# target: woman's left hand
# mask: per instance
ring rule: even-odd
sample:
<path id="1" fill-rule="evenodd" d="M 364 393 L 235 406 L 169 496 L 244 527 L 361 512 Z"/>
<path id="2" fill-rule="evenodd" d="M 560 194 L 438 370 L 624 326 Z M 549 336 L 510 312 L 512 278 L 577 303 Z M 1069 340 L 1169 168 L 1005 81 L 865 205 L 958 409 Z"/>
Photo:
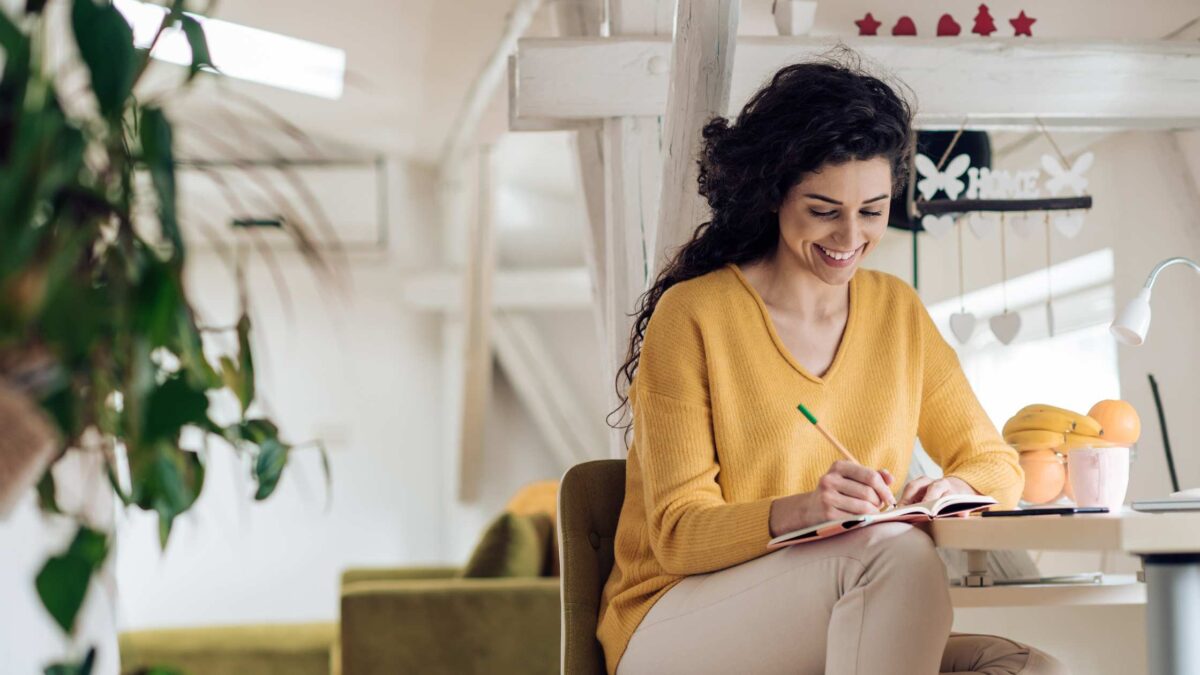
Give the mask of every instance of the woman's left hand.
<path id="1" fill-rule="evenodd" d="M 897 503 L 898 507 L 936 499 L 949 494 L 955 494 L 974 495 L 979 493 L 963 480 L 953 476 L 936 479 L 932 479 L 926 476 L 921 476 L 908 483 L 905 487 Z"/>

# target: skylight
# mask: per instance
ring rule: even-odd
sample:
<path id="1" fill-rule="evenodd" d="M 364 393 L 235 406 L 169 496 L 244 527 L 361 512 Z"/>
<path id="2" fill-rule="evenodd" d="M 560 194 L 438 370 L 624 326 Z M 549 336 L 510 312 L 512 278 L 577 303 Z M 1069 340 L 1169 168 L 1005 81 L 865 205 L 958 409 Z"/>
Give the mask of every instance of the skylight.
<path id="1" fill-rule="evenodd" d="M 204 28 L 212 61 L 222 75 L 334 100 L 342 96 L 345 67 L 345 54 L 343 50 L 225 21 L 193 15 Z M 114 5 L 132 25 L 136 44 L 143 48 L 148 47 L 166 11 L 164 7 L 135 0 L 114 0 Z M 180 65 L 190 65 L 192 52 L 181 29 L 168 29 L 161 37 L 152 54 L 156 59 Z"/>

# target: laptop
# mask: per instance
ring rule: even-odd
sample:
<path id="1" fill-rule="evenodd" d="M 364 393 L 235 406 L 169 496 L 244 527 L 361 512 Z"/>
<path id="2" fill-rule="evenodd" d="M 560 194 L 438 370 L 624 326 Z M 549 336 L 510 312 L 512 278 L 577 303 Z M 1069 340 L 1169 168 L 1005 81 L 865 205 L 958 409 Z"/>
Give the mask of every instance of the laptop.
<path id="1" fill-rule="evenodd" d="M 1192 511 L 1200 511 L 1200 487 L 1173 493 L 1165 498 L 1133 501 L 1131 505 L 1134 511 L 1147 512 Z"/>

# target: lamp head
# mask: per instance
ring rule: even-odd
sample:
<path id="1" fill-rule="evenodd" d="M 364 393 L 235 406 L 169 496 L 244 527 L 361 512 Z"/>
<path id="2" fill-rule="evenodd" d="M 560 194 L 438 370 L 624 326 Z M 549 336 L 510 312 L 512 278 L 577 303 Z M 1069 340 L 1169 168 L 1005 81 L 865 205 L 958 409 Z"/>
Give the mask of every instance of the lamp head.
<path id="1" fill-rule="evenodd" d="M 1143 343 L 1147 333 L 1151 319 L 1151 310 L 1150 303 L 1151 291 L 1148 287 L 1142 289 L 1134 299 L 1129 302 L 1111 324 L 1110 329 L 1114 336 L 1120 341 L 1128 345 L 1137 346 Z"/>

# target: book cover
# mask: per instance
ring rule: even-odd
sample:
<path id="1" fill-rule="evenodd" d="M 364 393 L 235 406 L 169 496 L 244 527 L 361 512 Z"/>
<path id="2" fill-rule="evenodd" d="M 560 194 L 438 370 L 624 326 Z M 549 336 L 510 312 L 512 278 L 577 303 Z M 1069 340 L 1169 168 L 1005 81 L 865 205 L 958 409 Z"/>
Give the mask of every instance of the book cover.
<path id="1" fill-rule="evenodd" d="M 784 547 L 823 539 L 881 522 L 912 522 L 925 521 L 985 509 L 997 503 L 994 498 L 984 495 L 946 495 L 938 499 L 909 505 L 874 514 L 868 514 L 824 522 L 805 528 L 780 535 L 769 542 L 768 549 L 772 550 Z"/>

